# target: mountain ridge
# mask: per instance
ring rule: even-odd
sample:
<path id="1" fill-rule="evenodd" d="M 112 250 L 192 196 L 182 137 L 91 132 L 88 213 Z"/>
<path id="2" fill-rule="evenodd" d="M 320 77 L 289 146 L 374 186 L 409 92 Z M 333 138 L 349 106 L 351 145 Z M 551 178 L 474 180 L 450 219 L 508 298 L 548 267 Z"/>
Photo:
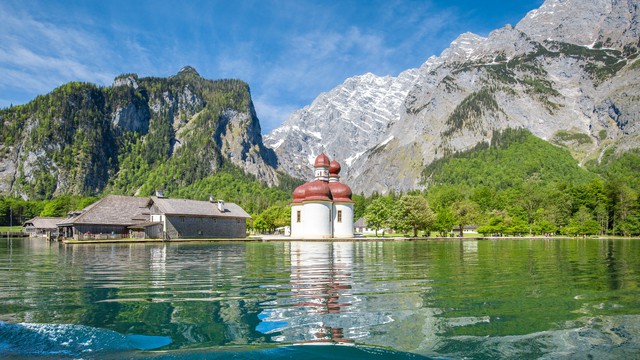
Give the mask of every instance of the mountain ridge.
<path id="1" fill-rule="evenodd" d="M 95 195 L 104 192 L 130 194 L 151 193 L 157 188 L 169 188 L 196 181 L 214 173 L 227 163 L 237 167 L 270 185 L 278 184 L 280 175 L 274 170 L 277 160 L 273 152 L 263 146 L 259 121 L 254 109 L 248 84 L 234 79 L 208 80 L 201 77 L 194 68 L 187 66 L 169 78 L 147 77 L 140 78 L 135 74 L 123 74 L 116 77 L 112 86 L 102 87 L 87 83 L 68 83 L 26 104 L 0 110 L 0 119 L 3 123 L 0 146 L 0 195 L 35 199 L 48 198 L 62 194 Z M 160 174 L 158 168 L 166 173 Z"/>
<path id="2" fill-rule="evenodd" d="M 637 119 L 640 113 L 636 100 L 640 93 L 638 53 L 638 4 L 634 1 L 604 1 L 590 2 L 547 0 L 541 7 L 530 12 L 515 27 L 508 25 L 493 31 L 485 38 L 471 33 L 463 33 L 439 56 L 432 56 L 418 68 L 406 70 L 415 76 L 398 92 L 407 96 L 397 107 L 388 109 L 391 116 L 385 119 L 386 127 L 373 136 L 364 151 L 357 141 L 365 135 L 344 127 L 331 128 L 335 133 L 342 134 L 340 143 L 331 143 L 325 140 L 333 135 L 325 128 L 313 127 L 313 123 L 320 123 L 323 111 L 336 105 L 322 107 L 315 101 L 302 112 L 306 115 L 315 113 L 316 119 L 302 119 L 298 111 L 284 122 L 289 127 L 299 126 L 309 132 L 319 134 L 317 143 L 309 144 L 309 139 L 295 137 L 283 127 L 275 129 L 264 138 L 267 146 L 280 145 L 275 149 L 281 169 L 297 175 L 302 167 L 310 165 L 288 155 L 282 150 L 304 152 L 311 159 L 322 146 L 350 161 L 343 178 L 358 193 L 405 191 L 421 187 L 420 176 L 422 168 L 440 157 L 469 149 L 481 142 L 490 142 L 493 131 L 508 128 L 526 128 L 538 137 L 570 149 L 577 161 L 583 162 L 600 156 L 605 149 L 613 147 L 621 151 L 637 147 L 640 142 Z M 342 104 L 343 123 L 357 120 L 344 115 L 351 113 L 371 113 L 372 109 L 339 95 L 349 79 L 323 96 L 326 104 Z M 366 94 L 378 94 L 369 83 L 359 81 L 359 87 L 351 92 Z"/>

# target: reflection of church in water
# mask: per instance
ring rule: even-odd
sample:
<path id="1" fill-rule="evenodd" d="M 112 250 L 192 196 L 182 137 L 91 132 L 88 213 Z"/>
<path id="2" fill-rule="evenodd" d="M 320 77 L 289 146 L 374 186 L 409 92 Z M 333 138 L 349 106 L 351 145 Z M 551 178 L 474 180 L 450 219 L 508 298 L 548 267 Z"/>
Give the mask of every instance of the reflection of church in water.
<path id="1" fill-rule="evenodd" d="M 390 322 L 390 318 L 379 319 L 368 316 L 361 298 L 353 293 L 353 280 L 352 276 L 354 243 L 350 242 L 290 242 L 291 271 L 289 287 L 291 292 L 281 293 L 276 300 L 261 304 L 265 308 L 259 316 L 261 322 L 256 329 L 261 332 L 272 335 L 272 340 L 290 343 L 315 343 L 319 342 L 340 343 L 349 343 L 366 335 L 370 326 Z"/>

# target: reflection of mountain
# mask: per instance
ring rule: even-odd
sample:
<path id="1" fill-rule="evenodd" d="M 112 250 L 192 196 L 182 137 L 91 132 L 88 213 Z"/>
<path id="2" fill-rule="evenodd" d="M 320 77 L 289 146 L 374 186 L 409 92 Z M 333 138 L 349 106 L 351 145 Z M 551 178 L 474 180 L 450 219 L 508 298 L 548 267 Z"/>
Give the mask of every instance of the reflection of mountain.
<path id="1" fill-rule="evenodd" d="M 257 330 L 267 334 L 273 334 L 273 340 L 287 342 L 326 342 L 339 343 L 352 342 L 363 334 L 369 326 L 391 322 L 387 315 L 381 318 L 368 316 L 355 316 L 359 311 L 361 299 L 352 293 L 353 281 L 352 276 L 354 243 L 348 242 L 292 242 L 290 252 L 291 260 L 290 293 L 284 294 L 277 300 L 262 304 L 267 307 L 258 317 L 263 321 L 258 325 Z"/>

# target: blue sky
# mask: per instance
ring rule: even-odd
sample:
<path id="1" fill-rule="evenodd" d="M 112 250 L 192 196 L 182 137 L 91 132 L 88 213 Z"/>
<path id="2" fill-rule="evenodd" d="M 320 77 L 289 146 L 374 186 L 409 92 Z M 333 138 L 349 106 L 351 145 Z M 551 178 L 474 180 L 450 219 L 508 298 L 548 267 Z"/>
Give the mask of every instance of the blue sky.
<path id="1" fill-rule="evenodd" d="M 140 76 L 170 76 L 186 65 L 192 65 L 205 79 L 240 78 L 250 85 L 255 106 L 264 133 L 281 124 L 291 112 L 308 104 L 320 94 L 340 84 L 348 77 L 368 73 L 395 76 L 406 69 L 418 67 L 431 55 L 438 55 L 460 34 L 467 31 L 486 36 L 490 31 L 508 24 L 515 25 L 527 12 L 540 6 L 543 0 L 432 1 L 354 0 L 314 1 L 298 0 L 155 1 L 112 0 L 44 1 L 2 0 L 0 4 L 0 108 L 24 103 L 69 81 L 84 81 L 108 86 L 118 74 L 135 72 Z"/>

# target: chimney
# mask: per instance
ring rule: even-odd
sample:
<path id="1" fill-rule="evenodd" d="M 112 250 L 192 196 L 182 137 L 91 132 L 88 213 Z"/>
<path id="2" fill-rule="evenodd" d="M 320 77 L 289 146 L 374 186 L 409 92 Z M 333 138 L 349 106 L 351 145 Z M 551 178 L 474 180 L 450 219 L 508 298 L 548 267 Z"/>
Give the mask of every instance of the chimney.
<path id="1" fill-rule="evenodd" d="M 225 212 L 224 201 L 222 200 L 218 200 L 217 205 L 218 205 L 218 209 L 219 211 L 224 213 Z"/>
<path id="2" fill-rule="evenodd" d="M 209 198 L 209 202 L 213 203 L 217 202 L 215 201 L 213 196 L 210 196 Z"/>
<path id="3" fill-rule="evenodd" d="M 164 194 L 163 190 L 156 190 L 156 196 L 159 198 L 164 198 Z"/>

